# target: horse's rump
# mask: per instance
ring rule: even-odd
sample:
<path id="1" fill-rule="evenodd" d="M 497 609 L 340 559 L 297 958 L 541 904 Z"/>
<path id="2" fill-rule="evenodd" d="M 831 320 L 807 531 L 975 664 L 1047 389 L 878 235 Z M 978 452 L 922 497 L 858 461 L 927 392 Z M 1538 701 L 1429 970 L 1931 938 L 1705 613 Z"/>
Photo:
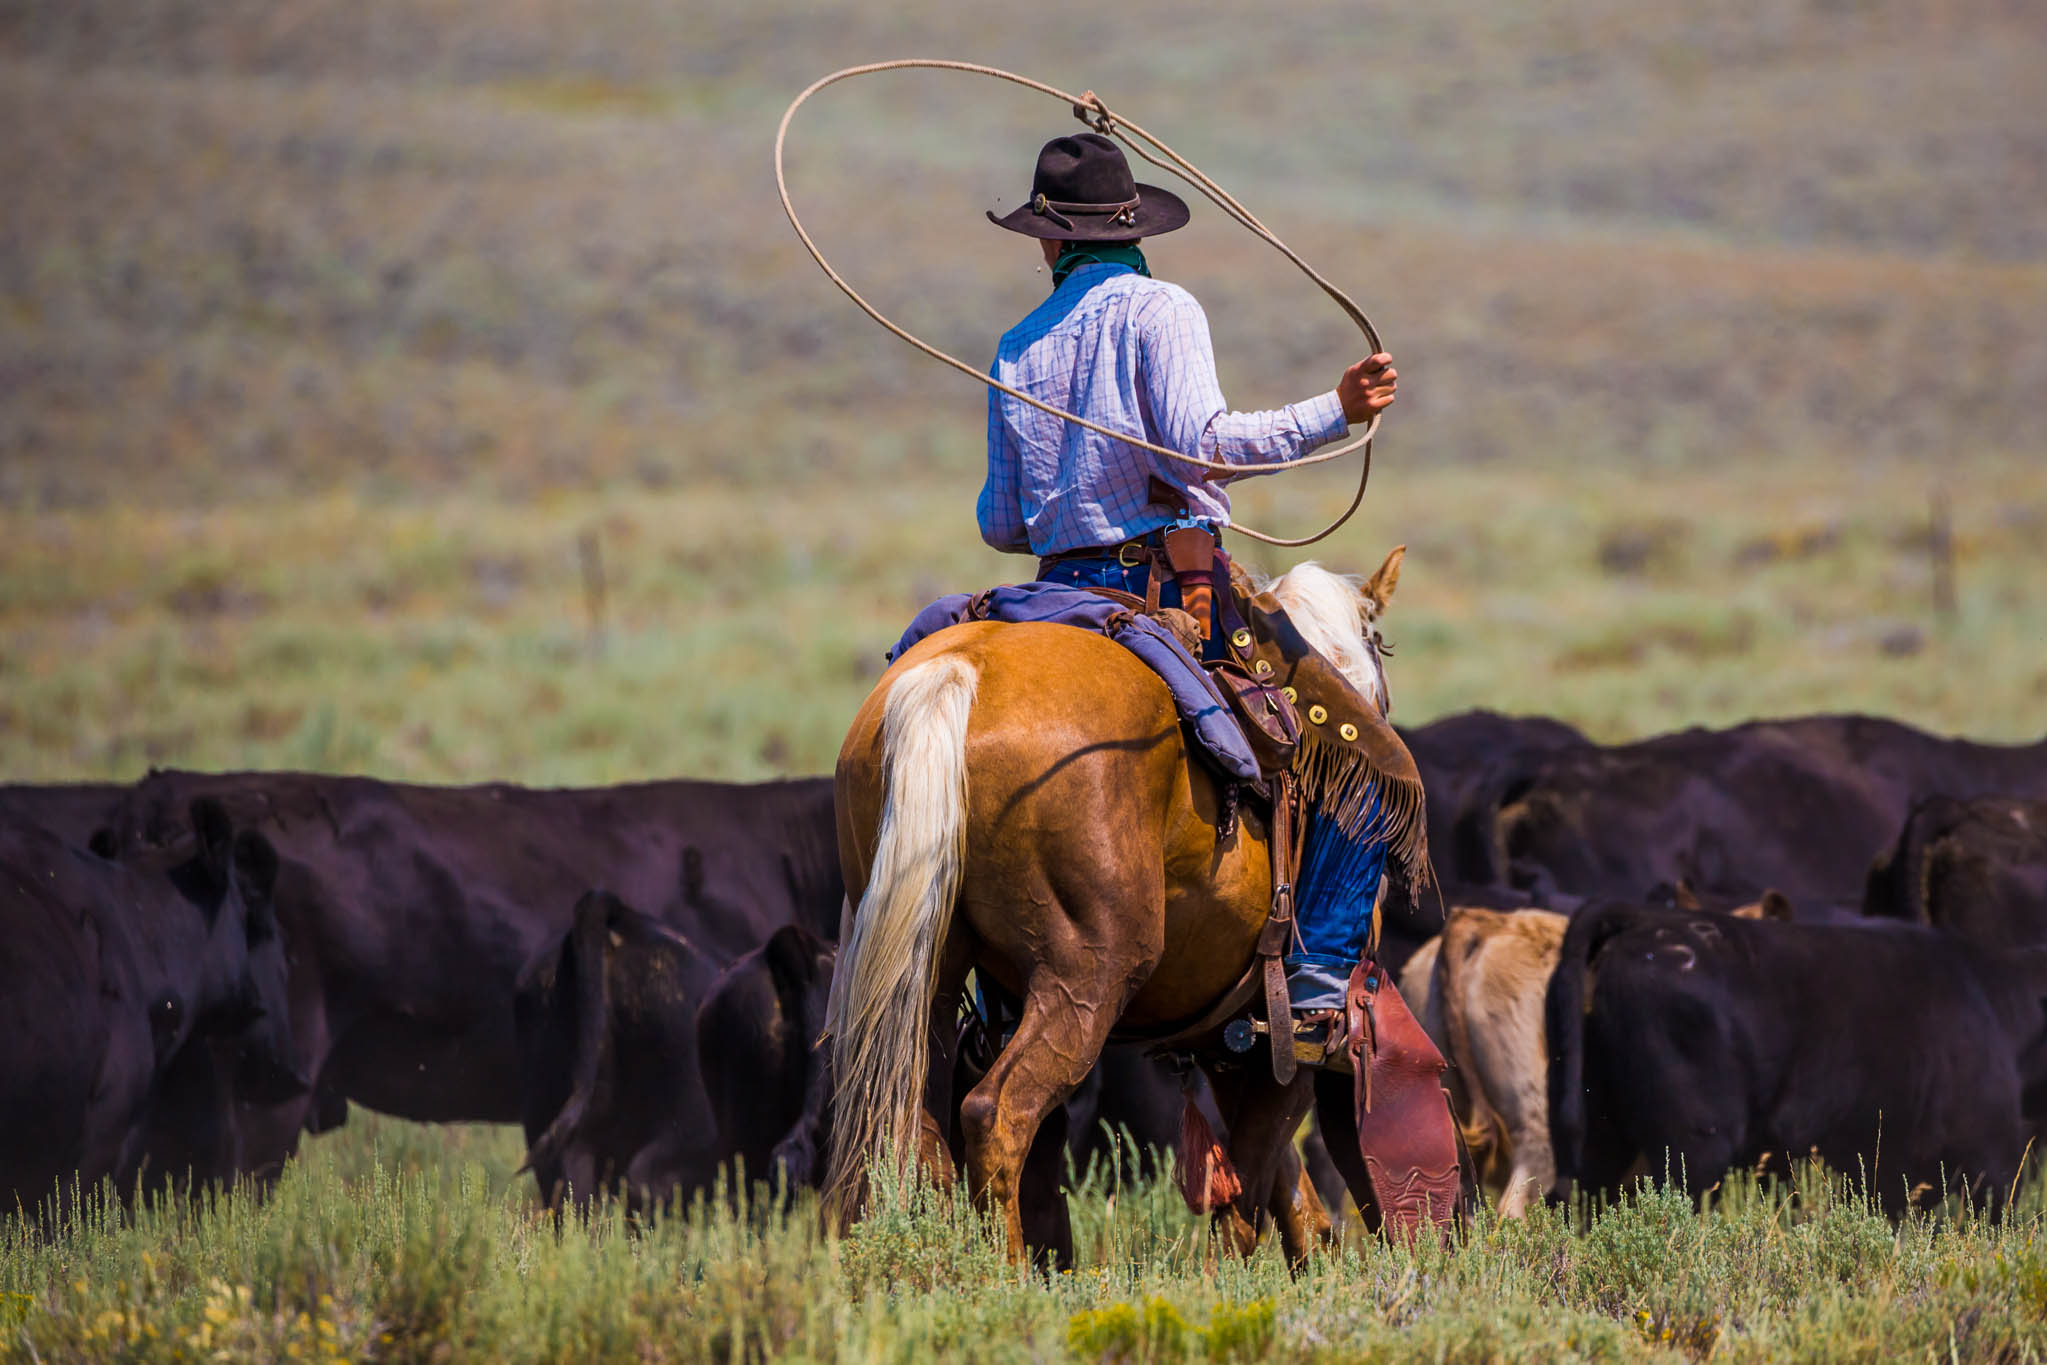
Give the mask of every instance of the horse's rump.
<path id="1" fill-rule="evenodd" d="M 1175 1023 L 1196 1014 L 1238 979 L 1269 908 L 1269 869 L 1261 820 L 1222 838 L 1220 780 L 1189 750 L 1167 687 L 1133 654 L 1100 634 L 1057 625 L 969 623 L 933 635 L 902 656 L 867 701 L 850 731 L 839 762 L 841 840 L 854 904 L 869 881 L 874 842 L 881 826 L 888 774 L 881 717 L 900 678 L 936 659 L 953 659 L 972 669 L 978 681 L 966 738 L 965 836 L 979 872 L 963 890 L 962 908 L 978 936 L 999 949 L 1008 936 L 1007 910 L 1082 897 L 1108 868 L 1136 862 L 1165 870 L 1148 927 L 1164 978 L 1160 990 L 1141 990 L 1129 1002 L 1132 1029 Z M 1213 967 L 1219 943 L 1211 936 L 1196 945 L 1187 938 L 1197 927 L 1212 936 L 1216 903 L 1239 906 L 1243 955 L 1225 972 Z M 991 969 L 1006 990 L 1023 989 L 998 960 Z M 1119 916 L 1117 924 L 1090 927 L 1122 936 L 1137 927 Z M 1202 971 L 1179 959 L 1201 959 Z"/>
<path id="2" fill-rule="evenodd" d="M 915 1106 L 931 1067 L 930 1041 L 947 1024 L 934 1016 L 959 988 L 940 971 L 969 942 L 973 964 L 1009 992 L 1025 997 L 1047 952 L 1086 962 L 1121 963 L 1101 1005 L 1137 1028 L 1191 1018 L 1232 985 L 1250 959 L 1269 901 L 1269 873 L 1260 827 L 1239 822 L 1225 841 L 1219 831 L 1220 798 L 1215 782 L 1189 752 L 1168 689 L 1138 658 L 1100 634 L 1057 625 L 970 623 L 940 631 L 901 656 L 863 706 L 841 751 L 837 773 L 841 851 L 848 876 L 847 984 L 832 1024 L 841 1112 L 853 1116 L 834 1168 L 834 1187 L 849 1193 L 861 1173 L 845 1166 L 893 1146 L 903 1156 L 919 1141 Z M 961 850 L 959 865 L 948 863 L 940 845 Z"/>

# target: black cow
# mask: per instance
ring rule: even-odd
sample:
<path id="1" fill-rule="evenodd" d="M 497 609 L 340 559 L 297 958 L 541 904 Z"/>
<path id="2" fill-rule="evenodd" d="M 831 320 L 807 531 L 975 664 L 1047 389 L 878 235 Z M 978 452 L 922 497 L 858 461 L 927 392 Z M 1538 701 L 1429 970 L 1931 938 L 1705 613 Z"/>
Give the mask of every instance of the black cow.
<path id="1" fill-rule="evenodd" d="M 750 1178 L 810 1187 L 820 1182 L 830 1123 L 829 1050 L 815 1046 L 822 1034 L 837 949 L 804 927 L 786 926 L 721 970 L 700 996 L 667 999 L 666 984 L 689 976 L 701 980 L 701 955 L 609 897 L 592 897 L 578 915 L 592 920 L 529 968 L 519 994 L 520 1035 L 527 1059 L 529 1158 L 544 1191 L 558 1187 L 563 1153 L 573 1146 L 597 1187 L 616 1188 L 601 1172 L 634 1170 L 645 1193 L 680 1188 L 685 1195 L 706 1187 L 717 1167 L 738 1161 Z M 1151 1171 L 1153 1152 L 1176 1144 L 1183 1102 L 1177 1081 L 1134 1048 L 1112 1048 L 1061 1112 L 1058 1130 L 1033 1154 L 1032 1187 L 1055 1191 L 1069 1160 L 1081 1171 L 1128 1140 L 1119 1158 L 1129 1173 Z M 655 1114 L 642 1099 L 600 1082 L 604 1067 L 671 1074 Z M 613 937 L 602 969 L 609 1009 L 592 1009 L 591 952 L 580 947 L 601 917 Z M 663 1124 L 690 1133 L 687 1142 L 657 1136 Z M 691 1045 L 697 1049 L 694 1069 L 673 1059 Z M 645 1010 L 616 1001 L 649 1001 Z"/>
<path id="2" fill-rule="evenodd" d="M 2000 796 L 1961 801 L 1941 796 L 1917 804 L 1892 849 L 1871 868 L 1865 891 L 1864 914 L 1925 924 L 1993 947 L 2047 946 L 2047 803 Z"/>
<path id="3" fill-rule="evenodd" d="M 829 1137 L 829 1071 L 824 1050 L 815 1047 L 823 1032 L 837 948 L 800 926 L 787 926 L 722 971 L 697 1009 L 695 1023 L 700 1066 L 716 1130 L 717 1161 L 738 1161 L 749 1178 L 785 1182 L 790 1187 L 820 1185 Z"/>
<path id="4" fill-rule="evenodd" d="M 829 1081 L 825 1053 L 813 1047 L 823 1029 L 836 949 L 807 928 L 788 924 L 724 968 L 672 929 L 599 891 L 577 906 L 574 930 L 523 973 L 515 1006 L 524 1078 L 528 1162 L 548 1203 L 620 1192 L 635 1209 L 708 1190 L 721 1168 L 793 1188 L 818 1184 L 829 1131 Z"/>
<path id="5" fill-rule="evenodd" d="M 1077 1175 L 1085 1176 L 1091 1168 L 1119 1171 L 1130 1177 L 1147 1178 L 1165 1173 L 1178 1146 L 1186 1096 L 1173 1072 L 1137 1045 L 1112 1045 L 1104 1049 L 1096 1066 L 1067 1100 L 1067 1159 Z M 1207 1091 L 1206 1079 L 1197 1070 L 1192 1080 L 1199 1093 Z M 1219 1115 L 1206 1115 L 1219 1130 Z"/>
<path id="6" fill-rule="evenodd" d="M 1609 1194 L 1639 1158 L 1697 1193 L 1732 1168 L 1784 1164 L 1815 1152 L 1838 1170 L 1867 1179 L 1871 1193 L 1894 1212 L 1930 1192 L 1967 1190 L 1994 1206 L 2006 1195 L 2047 1104 L 2047 952 L 1997 953 L 1939 934 L 1888 925 L 1829 926 L 1746 920 L 1601 902 L 1573 916 L 1546 999 L 1550 1116 L 1560 1196 L 1573 1185 Z"/>
<path id="7" fill-rule="evenodd" d="M 1399 731 L 1416 762 L 1426 790 L 1430 852 L 1438 883 L 1416 889 L 1397 868 L 1389 867 L 1381 911 L 1380 961 L 1396 972 L 1409 956 L 1442 928 L 1445 904 L 1492 904 L 1499 896 L 1514 894 L 1495 873 L 1488 850 L 1465 847 L 1488 825 L 1472 813 L 1487 810 L 1506 773 L 1517 772 L 1546 752 L 1591 746 L 1580 732 L 1560 722 L 1538 717 L 1512 717 L 1478 709 Z M 1526 892 L 1511 904 L 1518 906 L 1547 903 Z M 1446 892 L 1454 887 L 1460 899 L 1446 899 Z"/>
<path id="8" fill-rule="evenodd" d="M 1688 881 L 1703 898 L 1744 900 L 1775 886 L 1805 913 L 1858 908 L 1870 860 L 1892 840 L 1916 798 L 1936 792 L 1967 796 L 2000 791 L 2047 798 L 2047 741 L 2029 746 L 1997 746 L 1939 738 L 1890 721 L 1858 716 L 1820 716 L 1743 725 L 1722 731 L 1694 729 L 1616 747 L 1580 746 L 1529 754 L 1493 773 L 1491 792 L 1471 804 L 1456 844 L 1472 857 L 1455 870 L 1468 881 L 1503 882 L 1544 892 L 1626 897 L 1656 883 Z"/>
<path id="9" fill-rule="evenodd" d="M 673 781 L 590 789 L 536 790 L 507 785 L 432 787 L 296 773 L 210 774 L 155 773 L 134 788 L 108 822 L 119 847 L 148 847 L 181 837 L 184 805 L 200 794 L 221 800 L 238 823 L 262 829 L 282 855 L 276 902 L 291 945 L 292 1021 L 316 1094 L 289 1106 L 238 1105 L 234 1147 L 243 1166 L 275 1167 L 294 1147 L 303 1126 L 317 1131 L 343 1121 L 347 1100 L 415 1120 L 516 1122 L 522 1118 L 521 1069 L 511 1004 L 522 967 L 568 932 L 573 907 L 591 886 L 604 886 L 678 929 L 714 960 L 727 960 L 787 922 L 835 933 L 842 894 L 829 779 L 753 784 Z"/>
<path id="10" fill-rule="evenodd" d="M 270 843 L 253 831 L 236 833 L 220 804 L 201 800 L 189 812 L 193 837 L 162 853 L 111 861 L 33 825 L 0 825 L 0 1035 L 8 1041 L 0 1073 L 0 1200 L 8 1207 L 33 1207 L 74 1178 L 86 1188 L 111 1175 L 127 1191 L 139 1175 L 154 1183 L 181 1175 L 165 1163 L 150 1164 L 143 1140 L 166 1074 L 212 1038 L 226 1041 L 236 1086 L 273 1103 L 304 1092 L 286 1006 L 286 959 L 271 905 L 278 863 Z"/>
<path id="11" fill-rule="evenodd" d="M 1517 771 L 1532 759 L 1553 751 L 1592 747 L 1584 734 L 1563 722 L 1541 717 L 1513 717 L 1484 709 L 1455 714 L 1399 733 L 1414 758 L 1426 790 L 1431 854 L 1440 875 L 1451 881 L 1491 881 L 1489 848 L 1466 849 L 1472 830 L 1468 816 L 1474 802 L 1486 802 L 1503 772 Z M 1442 929 L 1440 915 L 1416 925 L 1424 938 Z"/>
<path id="12" fill-rule="evenodd" d="M 243 1159 L 235 1086 L 238 1050 L 231 1039 L 202 1036 L 181 1049 L 157 1072 L 152 1100 L 141 1127 L 135 1164 L 151 1189 L 228 1178 L 250 1173 L 266 1179 L 277 1174 L 276 1161 L 257 1170 Z M 0 824 L 39 827 L 75 848 L 111 853 L 116 841 L 109 826 L 129 798 L 129 784 L 73 783 L 65 784 L 0 784 Z"/>
<path id="13" fill-rule="evenodd" d="M 581 1206 L 600 1193 L 621 1194 L 632 1210 L 661 1205 L 679 1188 L 685 1196 L 710 1184 L 721 1154 L 699 1063 L 695 1012 L 718 971 L 717 963 L 675 928 L 635 910 L 609 892 L 595 891 L 575 904 L 571 931 L 521 973 L 513 1003 L 523 1078 L 522 1123 L 528 1139 L 528 1164 L 551 1207 L 567 1196 Z"/>

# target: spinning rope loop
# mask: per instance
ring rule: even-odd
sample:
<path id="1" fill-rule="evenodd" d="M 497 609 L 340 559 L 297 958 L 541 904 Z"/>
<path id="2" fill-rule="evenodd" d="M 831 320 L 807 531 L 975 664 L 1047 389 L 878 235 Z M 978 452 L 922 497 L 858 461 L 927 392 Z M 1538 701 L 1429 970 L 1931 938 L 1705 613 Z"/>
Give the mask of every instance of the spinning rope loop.
<path id="1" fill-rule="evenodd" d="M 801 223 L 791 201 L 784 170 L 784 143 L 796 109 L 824 87 L 857 76 L 904 69 L 950 70 L 996 78 L 1043 93 L 1069 106 L 1075 117 L 1098 132 L 1116 138 L 1145 162 L 1173 173 L 1199 191 L 1228 216 L 1281 253 L 1328 295 L 1361 330 L 1373 355 L 1385 350 L 1373 323 L 1348 295 L 1315 270 L 1221 187 L 1159 139 L 1111 110 L 1091 91 L 1079 96 L 1001 69 L 967 62 L 936 59 L 901 59 L 840 69 L 812 83 L 791 102 L 780 121 L 774 147 L 777 186 L 784 211 L 805 248 L 834 284 L 877 324 L 918 350 L 986 385 L 1058 418 L 1114 440 L 1187 465 L 1233 475 L 1273 472 L 1323 463 L 1363 451 L 1357 491 L 1347 509 L 1322 531 L 1298 539 L 1276 537 L 1236 523 L 1227 529 L 1276 547 L 1302 547 L 1322 540 L 1344 525 L 1360 506 L 1369 480 L 1373 442 L 1381 417 L 1375 412 L 1361 436 L 1337 447 L 1290 461 L 1242 464 L 1211 461 L 1167 448 L 1105 427 L 1026 394 L 918 338 L 883 315 L 863 297 L 829 263 Z"/>

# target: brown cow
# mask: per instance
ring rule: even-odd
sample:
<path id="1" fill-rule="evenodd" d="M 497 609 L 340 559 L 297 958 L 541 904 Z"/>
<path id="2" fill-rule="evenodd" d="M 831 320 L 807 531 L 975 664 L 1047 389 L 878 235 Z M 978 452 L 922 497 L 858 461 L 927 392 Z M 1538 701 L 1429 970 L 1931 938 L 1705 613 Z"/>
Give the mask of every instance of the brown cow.
<path id="1" fill-rule="evenodd" d="M 1480 1181 L 1496 1197 L 1501 1217 L 1517 1218 L 1555 1182 L 1548 1137 L 1547 1072 L 1543 1017 L 1544 995 L 1569 918 L 1541 910 L 1502 911 L 1460 906 L 1450 912 L 1443 933 L 1423 946 L 1403 968 L 1398 985 L 1428 1033 L 1451 1064 L 1446 1077 L 1456 1115 Z"/>
<path id="2" fill-rule="evenodd" d="M 1446 1076 L 1455 1112 L 1481 1184 L 1495 1196 L 1501 1218 L 1518 1218 L 1556 1182 L 1550 1139 L 1544 998 L 1569 920 L 1565 915 L 1539 910 L 1504 911 L 1459 905 L 1449 913 L 1443 933 L 1420 948 L 1400 972 L 1398 987 L 1451 1066 Z M 1790 904 L 1774 890 L 1759 901 L 1731 911 L 1741 918 L 1790 919 Z M 1697 910 L 1697 900 L 1682 886 L 1673 894 L 1676 905 Z"/>

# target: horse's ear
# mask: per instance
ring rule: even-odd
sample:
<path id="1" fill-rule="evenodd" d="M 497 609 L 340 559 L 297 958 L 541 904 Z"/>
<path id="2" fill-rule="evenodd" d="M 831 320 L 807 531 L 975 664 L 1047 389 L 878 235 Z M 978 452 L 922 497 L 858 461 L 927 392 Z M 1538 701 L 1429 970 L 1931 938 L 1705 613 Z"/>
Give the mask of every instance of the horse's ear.
<path id="1" fill-rule="evenodd" d="M 1397 585 L 1406 548 L 1404 544 L 1394 548 L 1379 568 L 1364 586 L 1364 590 L 1381 611 L 1385 609 Z"/>

